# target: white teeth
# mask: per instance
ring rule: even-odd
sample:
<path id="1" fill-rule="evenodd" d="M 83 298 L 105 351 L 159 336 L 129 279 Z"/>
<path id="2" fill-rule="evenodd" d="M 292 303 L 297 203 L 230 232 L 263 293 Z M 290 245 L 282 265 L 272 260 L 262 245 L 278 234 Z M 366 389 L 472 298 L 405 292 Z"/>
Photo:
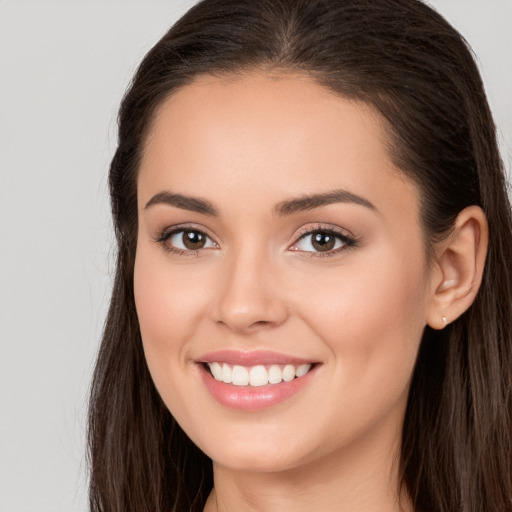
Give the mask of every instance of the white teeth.
<path id="1" fill-rule="evenodd" d="M 209 365 L 211 372 L 215 379 L 219 381 L 223 380 L 223 369 L 221 365 L 217 362 L 214 362 Z"/>
<path id="2" fill-rule="evenodd" d="M 268 384 L 268 373 L 264 366 L 260 365 L 251 368 L 249 372 L 249 382 L 251 386 L 262 386 Z"/>
<path id="3" fill-rule="evenodd" d="M 263 365 L 259 365 L 248 367 L 237 365 L 232 366 L 226 363 L 212 362 L 207 364 L 213 376 L 217 381 L 221 381 L 227 384 L 232 384 L 236 386 L 250 386 L 257 387 L 269 384 L 277 384 L 283 381 L 289 382 L 296 378 L 304 376 L 311 368 L 312 364 L 304 364 L 297 367 L 291 364 L 285 365 L 271 365 L 268 369 Z"/>
<path id="4" fill-rule="evenodd" d="M 228 384 L 232 382 L 232 369 L 229 365 L 223 364 L 222 367 L 222 380 L 223 382 Z"/>
<path id="5" fill-rule="evenodd" d="M 247 386 L 249 383 L 249 372 L 245 367 L 241 366 L 235 365 L 232 372 L 232 383 L 237 386 Z"/>
<path id="6" fill-rule="evenodd" d="M 289 382 L 295 378 L 295 367 L 292 365 L 286 365 L 283 370 L 283 379 L 284 381 Z"/>
<path id="7" fill-rule="evenodd" d="M 311 367 L 311 365 L 309 364 L 303 364 L 297 368 L 295 373 L 296 377 L 301 377 L 307 373 Z"/>
<path id="8" fill-rule="evenodd" d="M 282 372 L 280 367 L 276 365 L 272 365 L 269 369 L 268 374 L 268 382 L 271 384 L 276 384 L 281 382 L 282 380 Z"/>

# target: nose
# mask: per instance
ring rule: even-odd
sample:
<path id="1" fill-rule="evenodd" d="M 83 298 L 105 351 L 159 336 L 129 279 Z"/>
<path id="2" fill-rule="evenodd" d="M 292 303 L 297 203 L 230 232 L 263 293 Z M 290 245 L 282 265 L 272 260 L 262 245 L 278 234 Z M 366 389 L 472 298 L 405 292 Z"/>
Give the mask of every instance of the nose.
<path id="1" fill-rule="evenodd" d="M 225 267 L 218 276 L 220 293 L 216 294 L 213 318 L 218 325 L 238 333 L 249 333 L 264 328 L 274 327 L 282 324 L 288 316 L 288 310 L 282 288 L 277 277 L 278 271 L 266 258 L 255 255 L 240 255 L 233 260 L 225 263 Z"/>

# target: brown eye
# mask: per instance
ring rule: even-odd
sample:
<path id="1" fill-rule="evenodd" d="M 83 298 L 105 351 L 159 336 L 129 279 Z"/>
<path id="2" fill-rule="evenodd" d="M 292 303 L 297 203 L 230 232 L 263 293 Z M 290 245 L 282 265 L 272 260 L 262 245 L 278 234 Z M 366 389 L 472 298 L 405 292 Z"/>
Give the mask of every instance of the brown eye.
<path id="1" fill-rule="evenodd" d="M 339 232 L 329 229 L 316 229 L 303 234 L 290 248 L 290 250 L 320 255 L 333 255 L 347 247 L 352 247 L 356 245 L 356 242 L 351 238 Z"/>
<path id="2" fill-rule="evenodd" d="M 314 248 L 319 252 L 323 252 L 332 250 L 335 246 L 336 242 L 336 237 L 331 233 L 323 231 L 319 231 L 311 233 L 311 243 Z"/>
<path id="3" fill-rule="evenodd" d="M 218 248 L 217 244 L 207 235 L 202 231 L 195 229 L 178 229 L 168 234 L 162 236 L 159 240 L 163 245 L 165 249 L 171 252 L 184 253 L 198 251 L 204 249 Z"/>
<path id="4" fill-rule="evenodd" d="M 205 246 L 207 237 L 203 233 L 196 231 L 188 231 L 183 231 L 182 240 L 183 244 L 187 249 L 191 250 L 195 250 L 203 248 Z"/>

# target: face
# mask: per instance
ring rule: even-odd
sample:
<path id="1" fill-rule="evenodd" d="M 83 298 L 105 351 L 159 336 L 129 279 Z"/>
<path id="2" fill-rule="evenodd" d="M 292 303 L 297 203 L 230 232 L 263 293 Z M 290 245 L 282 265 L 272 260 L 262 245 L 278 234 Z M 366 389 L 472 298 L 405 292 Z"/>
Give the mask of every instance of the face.
<path id="1" fill-rule="evenodd" d="M 145 147 L 138 180 L 139 229 L 135 268 L 135 298 L 147 363 L 161 397 L 189 437 L 218 464 L 231 468 L 271 472 L 307 466 L 327 457 L 348 458 L 372 445 L 373 450 L 387 451 L 399 436 L 411 375 L 427 315 L 430 288 L 425 246 L 419 218 L 418 191 L 392 164 L 386 144 L 386 125 L 369 106 L 339 97 L 304 77 L 251 75 L 229 79 L 205 77 L 177 92 L 159 108 Z"/>

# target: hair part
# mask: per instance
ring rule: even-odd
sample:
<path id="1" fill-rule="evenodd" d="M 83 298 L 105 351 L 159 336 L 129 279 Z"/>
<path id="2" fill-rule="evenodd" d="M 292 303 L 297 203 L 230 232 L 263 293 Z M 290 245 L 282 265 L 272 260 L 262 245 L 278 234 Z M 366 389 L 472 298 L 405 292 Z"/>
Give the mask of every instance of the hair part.
<path id="1" fill-rule="evenodd" d="M 512 287 L 512 220 L 495 130 L 478 69 L 464 39 L 436 12 L 417 0 L 202 0 L 181 18 L 144 58 L 123 100 L 119 114 L 119 143 L 110 168 L 110 189 L 118 252 L 113 292 L 91 390 L 89 432 L 91 510 L 97 512 L 201 511 L 212 486 L 211 462 L 185 435 L 156 392 L 145 361 L 133 296 L 133 276 L 137 231 L 137 173 L 145 141 L 157 108 L 171 95 L 202 75 L 230 76 L 256 69 L 307 74 L 319 84 L 344 97 L 362 101 L 374 107 L 389 124 L 390 153 L 396 166 L 419 186 L 424 232 L 430 247 L 449 232 L 459 212 L 467 206 L 480 205 L 488 218 L 490 241 L 481 290 L 469 310 L 443 331 L 425 330 L 413 376 L 404 424 L 400 459 L 401 481 L 417 512 L 512 511 Z"/>

